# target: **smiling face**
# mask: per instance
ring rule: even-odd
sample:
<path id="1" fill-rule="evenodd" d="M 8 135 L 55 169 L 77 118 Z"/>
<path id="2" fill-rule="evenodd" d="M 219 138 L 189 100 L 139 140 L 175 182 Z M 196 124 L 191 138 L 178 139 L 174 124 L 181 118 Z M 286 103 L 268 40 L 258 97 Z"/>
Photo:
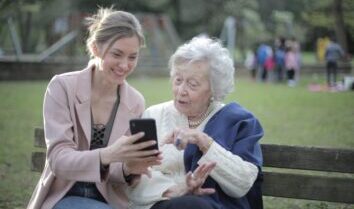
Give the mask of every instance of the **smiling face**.
<path id="1" fill-rule="evenodd" d="M 188 63 L 176 66 L 175 65 L 174 73 L 172 76 L 172 87 L 174 99 L 174 104 L 177 110 L 185 115 L 190 119 L 197 118 L 205 112 L 208 108 L 212 94 L 209 79 L 209 67 L 207 63 L 200 61 L 195 61 L 197 62 Z"/>
<path id="2" fill-rule="evenodd" d="M 122 84 L 128 75 L 133 71 L 137 64 L 140 46 L 139 39 L 135 36 L 130 37 L 124 37 L 117 40 L 110 46 L 108 44 L 104 44 L 100 47 L 98 49 L 95 56 L 101 59 L 100 72 L 102 73 L 105 80 L 113 84 L 118 84 L 118 85 Z"/>

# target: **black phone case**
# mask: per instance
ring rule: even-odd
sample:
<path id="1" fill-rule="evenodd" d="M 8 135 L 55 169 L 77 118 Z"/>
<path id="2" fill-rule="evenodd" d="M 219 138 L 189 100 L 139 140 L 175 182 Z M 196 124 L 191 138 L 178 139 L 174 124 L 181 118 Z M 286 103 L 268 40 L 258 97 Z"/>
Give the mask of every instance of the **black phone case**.
<path id="1" fill-rule="evenodd" d="M 141 118 L 139 119 L 131 119 L 130 122 L 130 129 L 132 134 L 135 134 L 139 132 L 143 132 L 146 134 L 135 143 L 138 143 L 151 140 L 156 140 L 156 144 L 152 146 L 146 148 L 143 150 L 158 149 L 157 139 L 156 124 L 154 119 L 150 118 Z"/>

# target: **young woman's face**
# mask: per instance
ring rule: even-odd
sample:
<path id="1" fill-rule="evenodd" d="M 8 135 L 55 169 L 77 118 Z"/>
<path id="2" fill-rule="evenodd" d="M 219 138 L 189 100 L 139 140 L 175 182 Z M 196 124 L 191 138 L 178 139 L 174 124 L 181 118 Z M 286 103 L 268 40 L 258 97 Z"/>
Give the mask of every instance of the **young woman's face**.
<path id="1" fill-rule="evenodd" d="M 108 44 L 102 46 L 98 53 L 98 57 L 101 58 L 101 65 L 100 67 L 103 73 L 105 78 L 110 82 L 119 85 L 123 83 L 126 78 L 135 68 L 137 64 L 140 46 L 139 39 L 135 36 L 130 37 L 126 37 L 116 40 L 109 48 Z"/>
<path id="2" fill-rule="evenodd" d="M 188 117 L 197 117 L 204 113 L 207 109 L 209 105 L 211 96 L 211 86 L 210 86 L 208 69 L 209 67 L 207 63 L 199 61 L 200 62 L 193 62 L 189 64 L 184 64 L 176 67 L 174 75 L 172 77 L 172 87 L 174 98 L 174 104 L 177 110 L 182 113 Z"/>

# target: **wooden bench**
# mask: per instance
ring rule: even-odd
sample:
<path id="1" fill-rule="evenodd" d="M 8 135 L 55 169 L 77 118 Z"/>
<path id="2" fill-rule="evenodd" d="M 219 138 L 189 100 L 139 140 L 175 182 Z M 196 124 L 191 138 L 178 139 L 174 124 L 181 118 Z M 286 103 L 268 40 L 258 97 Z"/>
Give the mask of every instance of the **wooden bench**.
<path id="1" fill-rule="evenodd" d="M 264 160 L 263 195 L 268 196 L 289 198 L 313 200 L 354 204 L 354 149 L 323 148 L 266 144 L 261 144 L 262 148 Z M 35 142 L 33 146 L 43 148 L 40 152 L 37 151 L 32 153 L 32 171 L 42 172 L 45 159 L 45 145 L 43 128 L 35 128 Z"/>

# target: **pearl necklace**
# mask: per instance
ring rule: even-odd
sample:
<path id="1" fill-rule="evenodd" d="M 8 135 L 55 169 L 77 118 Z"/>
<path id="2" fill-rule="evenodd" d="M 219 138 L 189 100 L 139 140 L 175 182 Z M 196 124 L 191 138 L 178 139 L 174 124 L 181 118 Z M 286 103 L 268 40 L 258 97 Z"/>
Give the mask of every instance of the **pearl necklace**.
<path id="1" fill-rule="evenodd" d="M 201 116 L 198 120 L 193 121 L 189 119 L 188 120 L 189 128 L 193 128 L 193 129 L 199 126 L 207 117 L 211 112 L 212 112 L 213 108 L 212 106 L 214 106 L 210 104 L 208 108 Z"/>

